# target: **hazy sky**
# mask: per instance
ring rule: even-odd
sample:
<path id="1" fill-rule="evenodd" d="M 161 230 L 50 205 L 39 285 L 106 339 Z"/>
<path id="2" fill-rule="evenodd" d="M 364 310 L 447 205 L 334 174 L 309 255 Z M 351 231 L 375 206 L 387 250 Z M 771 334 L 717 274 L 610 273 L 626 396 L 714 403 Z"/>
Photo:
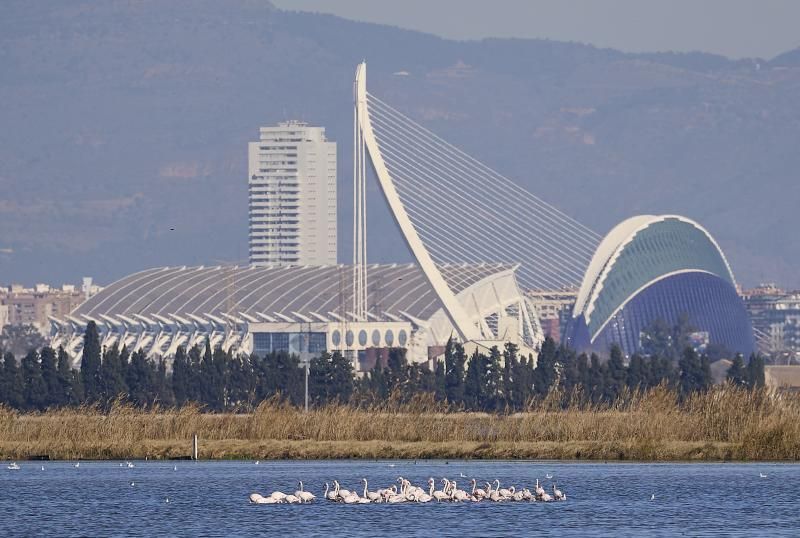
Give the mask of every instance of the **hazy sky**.
<path id="1" fill-rule="evenodd" d="M 800 0 L 401 0 L 272 0 L 279 8 L 329 13 L 352 19 L 393 25 L 456 39 L 476 39 L 484 37 L 529 37 L 581 42 L 628 51 L 686 51 L 697 50 L 721 54 L 731 57 L 760 57 L 768 59 L 778 54 L 800 46 Z"/>

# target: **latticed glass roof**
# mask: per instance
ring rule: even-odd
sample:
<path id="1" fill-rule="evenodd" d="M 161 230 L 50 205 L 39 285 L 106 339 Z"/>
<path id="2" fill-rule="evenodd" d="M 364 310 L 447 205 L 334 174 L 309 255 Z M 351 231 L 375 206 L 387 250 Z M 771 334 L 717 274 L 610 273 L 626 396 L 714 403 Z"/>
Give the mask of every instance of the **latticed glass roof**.
<path id="1" fill-rule="evenodd" d="M 336 315 L 345 316 L 353 309 L 353 270 L 351 266 L 283 266 L 267 267 L 237 266 L 159 267 L 131 274 L 110 285 L 77 308 L 72 315 L 99 319 L 103 316 L 154 316 L 171 317 L 243 315 L 261 322 L 274 318 L 280 321 L 328 318 Z M 441 303 L 419 268 L 412 264 L 402 265 L 370 265 L 368 272 L 368 311 L 377 316 L 407 314 L 420 319 L 428 319 L 441 307 Z M 482 280 L 513 269 L 509 264 L 474 264 L 470 265 L 441 265 L 439 270 L 455 294 Z"/>
<path id="2" fill-rule="evenodd" d="M 722 252 L 709 234 L 697 224 L 685 218 L 673 216 L 634 218 L 621 224 L 608 235 L 616 237 L 613 243 L 601 247 L 590 265 L 597 268 L 597 275 L 587 274 L 587 278 L 596 277 L 590 282 L 585 280 L 578 298 L 576 315 L 584 314 L 591 335 L 595 334 L 618 309 L 648 285 L 669 275 L 684 272 L 702 272 L 714 275 L 728 282 L 735 287 L 735 281 Z M 627 233 L 617 233 L 622 229 Z"/>

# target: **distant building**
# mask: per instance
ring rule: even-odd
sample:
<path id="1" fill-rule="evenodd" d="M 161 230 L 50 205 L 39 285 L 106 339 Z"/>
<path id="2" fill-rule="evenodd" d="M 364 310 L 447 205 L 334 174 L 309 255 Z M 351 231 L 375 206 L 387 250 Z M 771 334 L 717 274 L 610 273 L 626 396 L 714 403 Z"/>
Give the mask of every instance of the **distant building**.
<path id="1" fill-rule="evenodd" d="M 659 320 L 673 327 L 684 315 L 695 330 L 691 340 L 699 348 L 713 344 L 733 353 L 751 354 L 755 346 L 751 321 L 742 299 L 737 292 L 734 276 L 719 246 L 709 233 L 697 223 L 687 218 L 673 215 L 654 216 L 644 215 L 627 219 L 611 230 L 600 244 L 587 270 L 576 301 L 570 326 L 565 330 L 565 342 L 578 349 L 607 353 L 612 344 L 618 344 L 627 356 L 641 350 L 643 337 L 650 325 Z"/>
<path id="2" fill-rule="evenodd" d="M 566 289 L 564 290 L 532 290 L 525 293 L 526 298 L 530 301 L 538 314 L 544 336 L 549 337 L 557 342 L 561 340 L 561 330 L 567 323 L 569 319 L 578 294 L 578 289 Z"/>
<path id="3" fill-rule="evenodd" d="M 149 356 L 171 357 L 179 346 L 209 345 L 236 353 L 254 353 L 261 355 L 283 350 L 303 358 L 318 356 L 322 351 L 341 351 L 360 370 L 369 369 L 379 357 L 387 358 L 385 348 L 404 347 L 411 362 L 425 362 L 442 352 L 455 330 L 436 292 L 417 265 L 369 265 L 370 274 L 375 277 L 368 296 L 369 311 L 362 319 L 350 312 L 353 301 L 353 266 L 339 265 L 278 267 L 238 266 L 160 267 L 131 274 L 112 284 L 60 320 L 52 322 L 51 346 L 62 345 L 77 362 L 82 351 L 84 331 L 89 320 L 96 322 L 103 346 L 123 345 L 132 351 L 142 350 Z M 470 323 L 484 328 L 482 343 L 487 348 L 513 341 L 525 357 L 534 352 L 534 315 L 519 291 L 513 264 L 483 264 L 477 265 L 442 265 L 438 268 L 469 317 Z M 488 332 L 491 325 L 502 338 L 493 337 Z"/>
<path id="4" fill-rule="evenodd" d="M 337 259 L 336 143 L 326 139 L 324 127 L 313 127 L 297 121 L 281 122 L 277 127 L 261 127 L 260 140 L 249 144 L 249 256 L 251 264 L 260 266 L 275 265 L 334 265 Z"/>
<path id="5" fill-rule="evenodd" d="M 44 334 L 49 334 L 50 322 L 51 318 L 63 318 L 80 305 L 86 299 L 87 293 L 76 289 L 74 285 L 64 285 L 60 288 L 52 288 L 46 284 L 37 284 L 32 288 L 26 288 L 20 285 L 13 284 L 5 288 L 0 288 L 0 330 L 5 325 L 32 325 Z M 96 286 L 90 289 L 88 295 L 99 290 Z"/>
<path id="6" fill-rule="evenodd" d="M 784 361 L 788 363 L 800 361 L 800 291 L 788 292 L 779 288 L 773 284 L 766 284 L 754 289 L 743 291 L 742 295 L 751 317 L 759 351 L 770 356 L 778 362 Z"/>

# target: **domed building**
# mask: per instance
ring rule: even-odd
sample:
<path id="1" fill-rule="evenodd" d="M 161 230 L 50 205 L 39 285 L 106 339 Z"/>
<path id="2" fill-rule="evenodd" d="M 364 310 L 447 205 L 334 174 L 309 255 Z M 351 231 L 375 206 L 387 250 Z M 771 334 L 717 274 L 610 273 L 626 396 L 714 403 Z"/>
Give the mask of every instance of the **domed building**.
<path id="1" fill-rule="evenodd" d="M 610 345 L 616 342 L 628 356 L 640 349 L 642 333 L 658 319 L 674 326 L 682 316 L 686 316 L 701 342 L 724 346 L 728 351 L 749 354 L 755 349 L 751 320 L 737 291 L 734 276 L 718 244 L 702 226 L 687 218 L 669 215 L 662 216 L 642 215 L 625 220 L 610 231 L 599 245 L 586 272 L 575 303 L 571 320 L 564 334 L 567 344 L 582 351 L 608 352 Z"/>

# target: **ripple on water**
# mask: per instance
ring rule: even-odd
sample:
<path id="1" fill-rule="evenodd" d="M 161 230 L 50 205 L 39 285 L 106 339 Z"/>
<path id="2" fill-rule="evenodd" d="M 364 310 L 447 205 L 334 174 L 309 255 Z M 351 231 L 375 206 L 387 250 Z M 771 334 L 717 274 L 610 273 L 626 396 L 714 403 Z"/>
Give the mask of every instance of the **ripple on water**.
<path id="1" fill-rule="evenodd" d="M 251 462 L 184 462 L 176 468 L 171 462 L 141 462 L 131 469 L 116 462 L 83 462 L 78 469 L 70 462 L 49 462 L 44 473 L 36 463 L 20 462 L 21 470 L 0 472 L 0 536 L 29 535 L 281 535 L 371 537 L 396 531 L 409 536 L 501 536 L 559 532 L 563 535 L 598 536 L 684 535 L 711 536 L 797 535 L 800 519 L 795 503 L 800 475 L 800 464 L 648 464 L 473 461 L 363 462 Z M 554 481 L 570 498 L 565 503 L 529 503 L 397 504 L 344 505 L 319 501 L 310 505 L 252 505 L 247 502 L 249 493 L 294 492 L 302 478 L 306 489 L 321 497 L 324 482 L 338 479 L 344 488 L 361 490 L 360 478 L 368 478 L 371 490 L 394 484 L 398 474 L 423 487 L 429 477 L 455 479 L 465 488 L 473 476 L 481 482 L 499 479 L 504 486 L 531 487 L 538 477 L 548 489 Z"/>

